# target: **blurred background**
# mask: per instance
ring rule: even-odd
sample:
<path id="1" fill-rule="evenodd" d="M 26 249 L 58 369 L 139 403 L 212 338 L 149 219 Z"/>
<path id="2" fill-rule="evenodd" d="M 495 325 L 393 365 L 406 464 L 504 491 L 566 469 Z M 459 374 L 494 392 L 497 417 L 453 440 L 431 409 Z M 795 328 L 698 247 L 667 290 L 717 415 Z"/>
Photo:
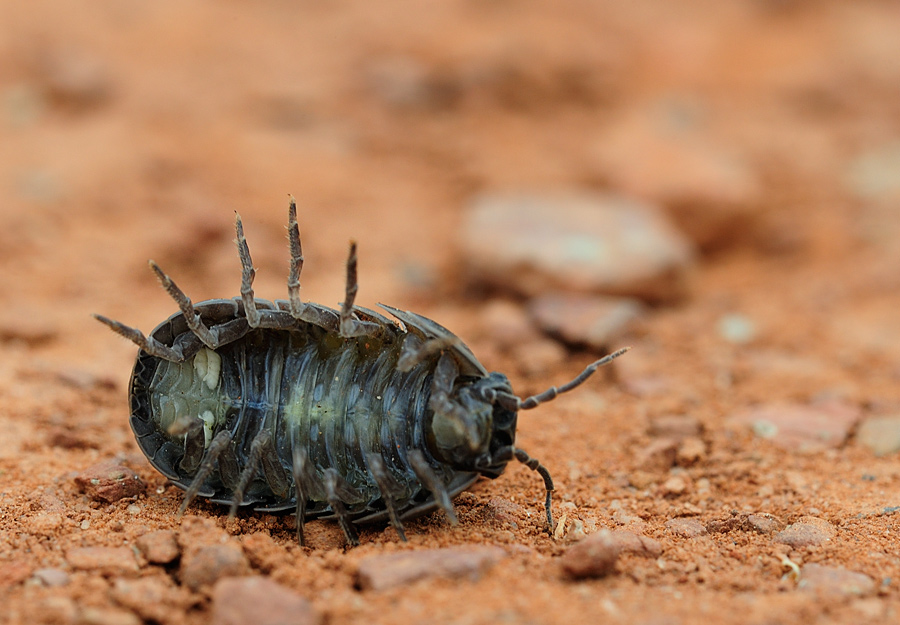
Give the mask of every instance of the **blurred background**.
<path id="1" fill-rule="evenodd" d="M 725 268 L 730 284 L 747 279 L 747 256 L 764 263 L 767 289 L 752 296 L 770 300 L 780 289 L 773 267 L 809 266 L 811 273 L 829 277 L 852 253 L 894 254 L 900 182 L 900 15 L 894 2 L 811 2 L 783 0 L 656 2 L 462 0 L 428 4 L 396 1 L 137 2 L 120 0 L 85 4 L 61 2 L 2 3 L 0 14 L 0 269 L 3 283 L 0 340 L 106 372 L 122 366 L 129 350 L 87 316 L 98 311 L 148 330 L 173 309 L 145 266 L 153 257 L 197 300 L 237 295 L 240 270 L 232 246 L 233 211 L 244 216 L 262 297 L 284 297 L 287 254 L 284 230 L 288 193 L 298 198 L 306 262 L 303 297 L 331 305 L 341 300 L 346 241 L 357 238 L 361 248 L 361 303 L 429 307 L 471 292 L 484 267 L 510 268 L 460 243 L 479 198 L 517 194 L 554 206 L 545 193 L 614 193 L 649 204 L 677 230 L 676 274 Z M 635 290 L 646 301 L 698 295 L 682 283 L 672 293 Z M 871 277 L 897 290 L 897 271 Z"/>

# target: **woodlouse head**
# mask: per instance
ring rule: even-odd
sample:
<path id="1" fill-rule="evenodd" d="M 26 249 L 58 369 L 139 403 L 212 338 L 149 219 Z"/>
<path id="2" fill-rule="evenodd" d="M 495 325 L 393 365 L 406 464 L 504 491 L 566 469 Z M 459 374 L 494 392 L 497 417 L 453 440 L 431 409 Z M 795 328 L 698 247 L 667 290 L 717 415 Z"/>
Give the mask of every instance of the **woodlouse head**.
<path id="1" fill-rule="evenodd" d="M 498 477 L 513 456 L 517 415 L 517 411 L 496 401 L 497 394 L 512 392 L 509 380 L 501 373 L 492 373 L 487 377 L 462 381 L 446 401 L 433 405 L 434 413 L 431 424 L 433 451 L 436 455 L 456 469 L 466 471 L 475 471 L 492 478 Z"/>

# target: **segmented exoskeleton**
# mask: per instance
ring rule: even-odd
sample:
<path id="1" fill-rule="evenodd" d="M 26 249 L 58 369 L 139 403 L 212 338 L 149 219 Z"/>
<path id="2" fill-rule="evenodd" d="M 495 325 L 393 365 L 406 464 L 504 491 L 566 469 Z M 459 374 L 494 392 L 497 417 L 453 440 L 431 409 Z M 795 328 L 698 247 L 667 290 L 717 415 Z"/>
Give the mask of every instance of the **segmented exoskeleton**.
<path id="1" fill-rule="evenodd" d="M 403 521 L 441 507 L 451 523 L 457 523 L 452 499 L 482 475 L 496 479 L 513 457 L 541 475 L 546 487 L 545 513 L 549 530 L 553 528 L 551 505 L 552 479 L 546 468 L 515 445 L 517 411 L 534 407 L 580 385 L 600 367 L 626 351 L 622 349 L 595 362 L 569 383 L 522 400 L 515 395 L 505 375 L 487 372 L 461 340 L 445 328 L 423 316 L 381 305 L 399 324 L 374 311 L 353 306 L 358 287 L 356 243 L 350 242 L 345 299 L 339 311 L 301 300 L 299 279 L 303 262 L 294 198 L 289 207 L 290 266 L 287 301 L 256 300 L 252 287 L 255 273 L 239 215 L 236 220 L 237 245 L 243 271 L 240 298 L 208 300 L 195 305 L 152 260 L 149 264 L 180 310 L 145 337 L 140 331 L 99 315 L 94 317 L 140 347 L 130 383 L 131 425 L 140 447 L 155 468 L 186 492 L 179 514 L 198 496 L 229 505 L 232 517 L 239 506 L 253 505 L 255 510 L 275 511 L 296 508 L 298 541 L 303 544 L 304 520 L 319 517 L 337 519 L 350 544 L 359 544 L 355 525 L 388 521 L 405 541 Z"/>

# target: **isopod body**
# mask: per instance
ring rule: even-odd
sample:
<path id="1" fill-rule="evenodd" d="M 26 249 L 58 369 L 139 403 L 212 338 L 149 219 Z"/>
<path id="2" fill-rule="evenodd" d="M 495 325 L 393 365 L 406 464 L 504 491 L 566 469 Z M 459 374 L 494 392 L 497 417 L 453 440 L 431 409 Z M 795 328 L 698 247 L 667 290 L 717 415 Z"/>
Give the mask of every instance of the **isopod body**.
<path id="1" fill-rule="evenodd" d="M 552 530 L 551 495 L 553 484 L 547 469 L 514 444 L 518 414 L 581 384 L 599 367 L 626 351 L 621 350 L 593 363 L 568 384 L 525 399 L 517 398 L 504 374 L 489 373 L 455 334 L 423 316 L 381 305 L 396 321 L 356 305 L 356 246 L 351 242 L 345 299 L 339 311 L 299 300 L 299 279 L 303 261 L 293 198 L 289 211 L 290 271 L 288 282 L 289 299 L 272 302 L 256 299 L 251 286 L 255 275 L 239 216 L 235 225 L 242 272 L 241 297 L 205 301 L 195 305 L 153 261 L 150 266 L 181 309 L 147 335 L 100 315 L 95 317 L 140 347 L 130 382 L 131 426 L 141 449 L 155 468 L 185 492 L 181 513 L 197 495 L 231 506 L 232 516 L 241 505 L 268 511 L 296 509 L 298 537 L 302 544 L 304 520 L 329 517 L 338 521 L 351 545 L 358 541 L 356 525 L 389 521 L 405 541 L 403 521 L 440 508 L 454 524 L 457 520 L 451 499 L 481 476 L 497 478 L 514 457 L 539 473 L 545 482 L 547 524 Z"/>

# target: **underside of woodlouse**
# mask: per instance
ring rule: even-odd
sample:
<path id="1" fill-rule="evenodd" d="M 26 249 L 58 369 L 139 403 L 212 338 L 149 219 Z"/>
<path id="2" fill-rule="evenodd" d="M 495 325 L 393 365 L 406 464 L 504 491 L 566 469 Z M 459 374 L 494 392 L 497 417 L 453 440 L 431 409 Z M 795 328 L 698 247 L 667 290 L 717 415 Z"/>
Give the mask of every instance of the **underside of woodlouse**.
<path id="1" fill-rule="evenodd" d="M 543 477 L 546 491 L 545 510 L 548 529 L 552 532 L 551 494 L 554 486 L 548 470 L 514 443 L 518 411 L 535 407 L 579 386 L 603 365 L 625 352 L 625 348 L 593 363 L 567 384 L 524 399 L 515 395 L 506 376 L 486 370 L 456 335 L 423 316 L 380 305 L 398 321 L 353 304 L 358 289 L 356 243 L 350 242 L 345 299 L 339 311 L 300 300 L 300 278 L 303 261 L 295 202 L 291 197 L 288 229 L 291 258 L 287 299 L 271 302 L 255 298 L 252 286 L 255 274 L 239 215 L 235 222 L 242 271 L 240 298 L 208 300 L 195 305 L 152 260 L 149 264 L 180 310 L 146 336 L 138 330 L 96 314 L 96 318 L 140 347 L 130 384 L 131 425 L 140 447 L 153 466 L 186 492 L 179 514 L 198 496 L 229 505 L 231 517 L 241 505 L 269 511 L 296 509 L 298 539 L 302 545 L 304 521 L 310 518 L 335 518 L 351 544 L 358 544 L 356 525 L 388 521 L 405 541 L 403 521 L 440 508 L 452 523 L 457 523 L 452 498 L 482 476 L 497 478 L 514 457 Z"/>

